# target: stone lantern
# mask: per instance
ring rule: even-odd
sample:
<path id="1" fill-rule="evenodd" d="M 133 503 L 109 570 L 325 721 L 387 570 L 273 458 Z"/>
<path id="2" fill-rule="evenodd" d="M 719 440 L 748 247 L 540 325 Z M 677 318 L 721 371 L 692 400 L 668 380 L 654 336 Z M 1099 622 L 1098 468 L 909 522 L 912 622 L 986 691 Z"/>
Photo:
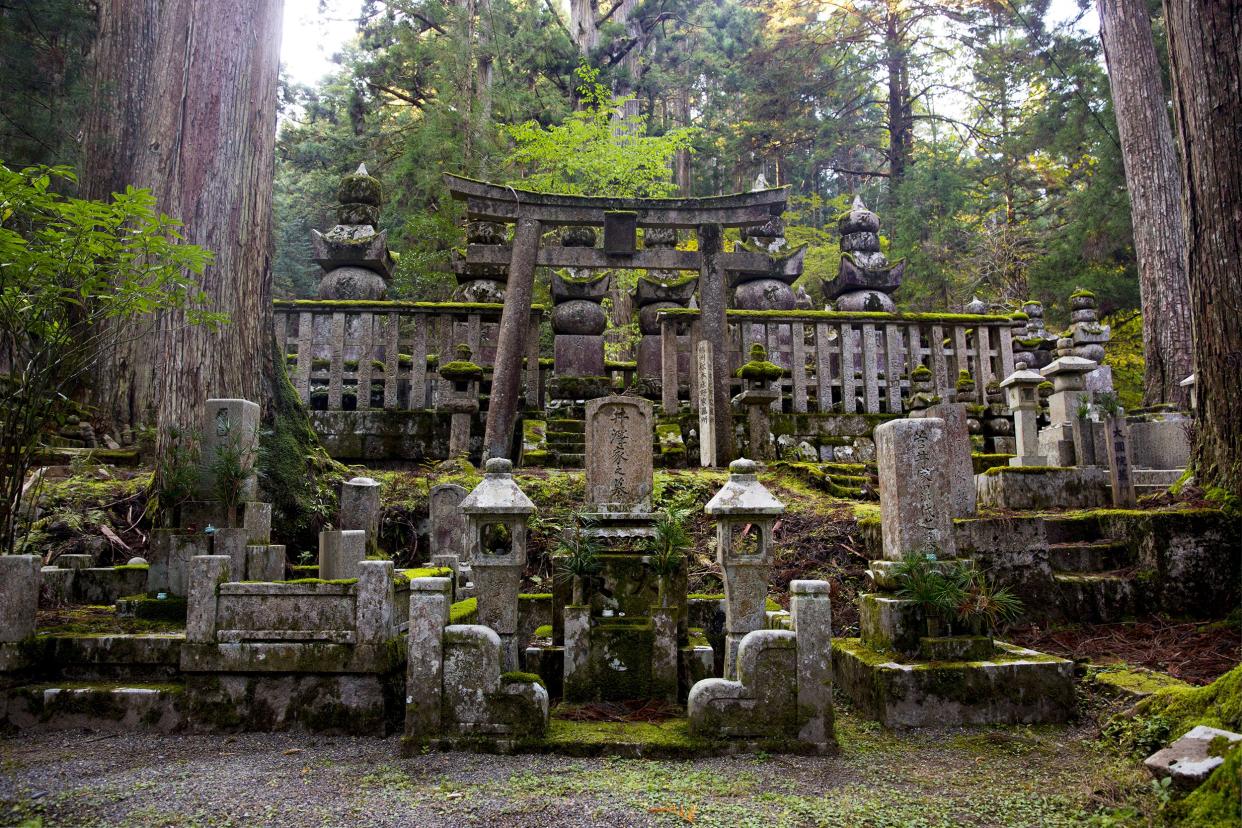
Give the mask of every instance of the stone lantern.
<path id="1" fill-rule="evenodd" d="M 726 604 L 726 638 L 725 679 L 735 679 L 738 648 L 746 633 L 766 627 L 766 604 L 769 577 L 773 562 L 772 527 L 785 508 L 757 479 L 757 464 L 747 458 L 731 462 L 729 480 L 706 505 L 705 512 L 717 521 L 717 558 L 723 572 Z"/>
<path id="2" fill-rule="evenodd" d="M 1037 423 L 1040 399 L 1038 388 L 1044 380 L 1041 374 L 1031 370 L 1024 369 L 1015 372 L 1001 382 L 1000 387 L 1005 390 L 1008 405 L 1014 416 L 1016 442 L 1017 447 L 1016 456 L 1010 459 L 1010 466 L 1044 466 L 1048 464 L 1045 457 L 1037 455 L 1038 447 L 1038 427 Z"/>
<path id="3" fill-rule="evenodd" d="M 448 383 L 448 391 L 441 394 L 439 408 L 451 415 L 449 450 L 450 458 L 469 453 L 470 423 L 479 410 L 479 386 L 483 376 L 483 369 L 472 361 L 473 353 L 467 344 L 458 344 L 456 359 L 440 366 L 438 375 Z"/>
<path id="4" fill-rule="evenodd" d="M 477 592 L 479 623 L 491 628 L 499 635 L 505 655 L 505 670 L 518 670 L 516 634 L 518 623 L 518 596 L 521 578 L 527 559 L 527 533 L 529 518 L 536 508 L 513 480 L 511 460 L 491 457 L 486 464 L 484 478 L 462 502 L 460 508 L 467 521 L 467 534 L 471 551 L 473 579 Z"/>
<path id="5" fill-rule="evenodd" d="M 750 453 L 760 459 L 770 459 L 772 453 L 768 438 L 770 432 L 769 409 L 782 398 L 779 386 L 773 389 L 772 384 L 780 379 L 784 372 L 781 367 L 768 361 L 766 349 L 759 343 L 752 343 L 750 351 L 750 361 L 740 367 L 736 373 L 743 381 L 744 390 L 733 399 L 734 404 L 745 407 Z"/>

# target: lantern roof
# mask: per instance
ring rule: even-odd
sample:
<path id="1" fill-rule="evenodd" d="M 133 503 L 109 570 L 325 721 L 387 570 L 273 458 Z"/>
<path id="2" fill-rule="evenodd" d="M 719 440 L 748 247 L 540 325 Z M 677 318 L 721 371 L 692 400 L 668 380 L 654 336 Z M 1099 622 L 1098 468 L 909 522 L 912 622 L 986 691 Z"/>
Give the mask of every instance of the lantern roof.
<path id="1" fill-rule="evenodd" d="M 475 515 L 498 514 L 496 515 L 529 515 L 536 511 L 534 504 L 522 491 L 513 479 L 511 461 L 504 458 L 491 458 L 486 462 L 484 479 L 462 500 L 460 507 L 463 513 Z"/>
<path id="2" fill-rule="evenodd" d="M 730 473 L 728 481 L 705 506 L 705 513 L 715 516 L 775 516 L 783 513 L 786 507 L 757 479 L 758 464 L 751 460 L 743 458 L 734 461 L 729 465 Z"/>
<path id="3" fill-rule="evenodd" d="M 1015 385 L 1038 385 L 1044 381 L 1044 377 L 1039 373 L 1033 370 L 1026 369 L 1016 371 L 999 383 L 1000 387 L 1005 388 Z"/>

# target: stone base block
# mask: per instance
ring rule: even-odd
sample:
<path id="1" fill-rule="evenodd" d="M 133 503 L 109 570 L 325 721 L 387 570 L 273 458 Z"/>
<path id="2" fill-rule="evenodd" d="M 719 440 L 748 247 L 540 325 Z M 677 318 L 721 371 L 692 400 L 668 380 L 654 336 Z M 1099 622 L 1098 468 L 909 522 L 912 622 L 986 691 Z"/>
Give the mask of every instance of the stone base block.
<path id="1" fill-rule="evenodd" d="M 196 556 L 210 554 L 211 536 L 203 533 L 163 529 L 158 529 L 151 532 L 147 557 L 149 564 L 146 592 L 165 592 L 180 596 L 187 595 L 190 560 Z"/>
<path id="2" fill-rule="evenodd" d="M 237 508 L 234 522 L 230 523 L 227 510 L 222 502 L 217 500 L 189 501 L 181 506 L 180 519 L 181 527 L 191 533 L 201 532 L 210 526 L 216 529 L 234 527 L 248 530 L 247 542 L 255 544 L 267 543 L 270 538 L 272 508 L 270 503 L 251 501 L 241 503 Z"/>
<path id="3" fill-rule="evenodd" d="M 650 697 L 652 689 L 652 664 L 655 636 L 651 618 L 613 618 L 596 620 L 589 630 L 589 651 L 585 670 L 576 671 L 572 681 L 567 682 L 564 691 L 566 701 L 572 702 L 639 699 Z"/>
<path id="4" fill-rule="evenodd" d="M 600 335 L 582 335 L 556 334 L 554 341 L 554 372 L 557 376 L 574 377 L 597 377 L 605 375 L 604 360 L 604 337 Z"/>
<path id="5" fill-rule="evenodd" d="M 1074 712 L 1073 662 L 996 641 L 997 652 L 987 660 L 948 662 L 902 662 L 868 648 L 858 639 L 834 639 L 833 644 L 834 683 L 858 709 L 889 727 L 958 726 L 962 725 L 1054 723 L 1067 721 Z"/>
<path id="6" fill-rule="evenodd" d="M 401 727 L 404 710 L 400 671 L 386 674 L 211 674 L 186 676 L 186 708 L 189 729 L 200 731 L 277 731 L 297 728 L 320 732 L 354 735 L 385 736 Z"/>
<path id="7" fill-rule="evenodd" d="M 881 594 L 872 593 L 859 596 L 860 632 L 863 642 L 872 649 L 883 651 L 892 650 L 911 655 L 918 652 L 920 639 L 926 635 L 927 627 L 924 613 L 919 605 L 912 601 Z"/>
<path id="8" fill-rule="evenodd" d="M 26 686 L 9 691 L 4 709 L 6 722 L 18 728 L 75 729 L 110 731 L 152 730 L 166 733 L 182 729 L 186 723 L 184 686 L 174 684 L 135 684 L 96 683 L 92 684 L 69 683 Z"/>
<path id="9" fill-rule="evenodd" d="M 148 565 L 126 565 L 117 567 L 90 568 L 75 570 L 72 581 L 72 599 L 74 603 L 94 605 L 109 605 L 114 603 L 121 597 L 145 592 L 148 579 Z"/>
<path id="10" fill-rule="evenodd" d="M 976 477 L 980 506 L 1019 510 L 1032 510 L 1090 508 L 1111 505 L 1111 493 L 1107 469 L 1095 467 L 1047 467 L 1026 466 L 1022 467 L 994 467 Z"/>
<path id="11" fill-rule="evenodd" d="M 991 636 L 980 636 L 958 635 L 960 636 L 926 637 L 920 639 L 919 658 L 929 661 L 980 661 L 988 659 L 995 654 L 995 646 Z"/>
<path id="12" fill-rule="evenodd" d="M 34 640 L 36 646 L 26 651 L 40 665 L 56 665 L 57 680 L 76 682 L 120 681 L 164 683 L 178 679 L 180 658 L 184 635 L 175 633 L 129 635 L 42 636 Z"/>

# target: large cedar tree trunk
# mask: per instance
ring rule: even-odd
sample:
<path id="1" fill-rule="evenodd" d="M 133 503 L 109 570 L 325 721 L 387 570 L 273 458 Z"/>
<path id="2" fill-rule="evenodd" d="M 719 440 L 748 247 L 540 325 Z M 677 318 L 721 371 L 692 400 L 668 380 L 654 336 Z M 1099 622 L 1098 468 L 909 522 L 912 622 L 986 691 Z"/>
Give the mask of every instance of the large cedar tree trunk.
<path id="1" fill-rule="evenodd" d="M 1176 154 L 1146 0 L 1099 0 L 1101 33 L 1120 138 L 1137 255 L 1144 326 L 1144 403 L 1175 402 L 1185 407 L 1189 399 L 1178 383 L 1192 372 L 1190 296 L 1182 257 L 1183 223 Z"/>
<path id="2" fill-rule="evenodd" d="M 200 280 L 212 308 L 227 313 L 232 321 L 217 332 L 187 324 L 180 313 L 164 314 L 153 334 L 136 336 L 133 329 L 119 329 L 114 352 L 106 355 L 93 385 L 93 400 L 119 425 L 192 426 L 197 424 L 202 403 L 207 397 L 242 397 L 267 404 L 278 366 L 272 365 L 271 254 L 270 229 L 278 71 L 283 0 L 99 0 L 99 30 L 94 53 L 94 103 L 87 127 L 82 186 L 88 198 L 104 198 L 130 184 L 152 190 L 159 210 L 183 221 L 186 240 L 214 251 L 215 259 Z"/>
<path id="3" fill-rule="evenodd" d="M 1242 78 L 1242 6 L 1234 0 L 1165 0 L 1176 121 L 1182 157 L 1181 177 L 1184 188 L 1186 262 L 1193 312 L 1194 360 L 1198 417 L 1193 461 L 1200 485 L 1217 486 L 1242 498 L 1242 334 Z"/>

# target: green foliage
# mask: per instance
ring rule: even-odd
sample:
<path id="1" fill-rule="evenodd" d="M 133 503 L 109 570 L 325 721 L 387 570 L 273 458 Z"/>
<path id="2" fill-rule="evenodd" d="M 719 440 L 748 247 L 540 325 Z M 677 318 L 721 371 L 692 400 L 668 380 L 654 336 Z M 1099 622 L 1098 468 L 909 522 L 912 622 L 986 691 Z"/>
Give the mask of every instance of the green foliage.
<path id="1" fill-rule="evenodd" d="M 989 632 L 1002 624 L 1016 620 L 1022 614 L 1023 604 L 1007 587 L 998 587 L 980 570 L 972 564 L 936 561 L 934 549 L 924 553 L 911 552 L 897 565 L 895 573 L 900 583 L 898 597 L 919 603 L 927 614 L 951 623 L 955 620 L 971 631 Z"/>
<path id="2" fill-rule="evenodd" d="M 592 519 L 587 513 L 578 513 L 561 528 L 560 538 L 552 553 L 556 568 L 556 578 L 563 580 L 573 580 L 574 603 L 579 604 L 583 599 L 582 590 L 586 581 L 598 573 L 601 568 L 599 544 L 591 533 Z"/>
<path id="3" fill-rule="evenodd" d="M 675 190 L 670 167 L 671 160 L 678 151 L 689 150 L 694 131 L 688 128 L 673 129 L 659 136 L 646 135 L 646 118 L 641 115 L 624 115 L 624 107 L 629 98 L 614 98 L 607 87 L 598 82 L 599 70 L 583 64 L 574 72 L 580 84 L 577 89 L 582 106 L 559 125 L 544 127 L 534 120 L 508 127 L 507 132 L 515 144 L 504 165 L 512 174 L 508 182 L 514 186 L 546 192 L 634 197 L 667 196 Z"/>
<path id="4" fill-rule="evenodd" d="M 665 507 L 657 512 L 653 526 L 654 533 L 647 546 L 646 564 L 659 581 L 658 588 L 662 605 L 666 605 L 669 581 L 678 573 L 692 545 L 692 538 L 688 526 L 691 510 L 684 508 Z"/>
<path id="5" fill-rule="evenodd" d="M 1142 315 L 1131 313 L 1123 317 L 1119 314 L 1104 321 L 1111 326 L 1111 339 L 1107 346 L 1103 363 L 1112 368 L 1114 388 L 1122 406 L 1128 410 L 1133 410 L 1142 406 L 1145 364 Z"/>
<path id="6" fill-rule="evenodd" d="M 155 472 L 153 476 L 153 495 L 148 505 L 158 516 L 158 521 L 165 527 L 176 527 L 179 508 L 193 495 L 198 476 L 199 447 L 195 435 L 173 428 L 169 433 L 165 449 L 157 459 Z"/>
<path id="7" fill-rule="evenodd" d="M 129 188 L 105 203 L 66 197 L 55 189 L 76 180 L 68 168 L 31 167 L 17 172 L 0 164 L 0 262 L 5 263 L 0 288 L 0 363 L 9 365 L 9 373 L 0 386 L 0 433 L 8 454 L 0 487 L 0 552 L 11 551 L 15 541 L 18 497 L 27 468 L 45 430 L 73 412 L 70 395 L 77 382 L 95 366 L 105 343 L 114 342 L 120 330 L 133 330 L 136 337 L 148 334 L 159 311 L 182 308 L 191 324 L 219 324 L 225 317 L 204 310 L 205 297 L 194 280 L 211 258 L 208 251 L 183 243 L 176 220 L 157 212 L 150 192 Z"/>

